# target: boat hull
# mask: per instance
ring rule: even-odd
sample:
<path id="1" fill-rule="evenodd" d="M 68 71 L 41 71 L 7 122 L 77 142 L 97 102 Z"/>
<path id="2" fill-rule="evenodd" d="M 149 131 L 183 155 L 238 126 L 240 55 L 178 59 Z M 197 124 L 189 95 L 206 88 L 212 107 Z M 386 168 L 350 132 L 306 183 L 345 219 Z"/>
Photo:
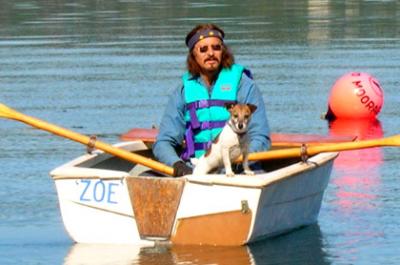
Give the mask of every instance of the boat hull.
<path id="1" fill-rule="evenodd" d="M 276 170 L 266 167 L 267 172 L 253 176 L 237 175 L 231 178 L 221 175 L 187 176 L 179 178 L 148 176 L 147 169 L 141 166 L 127 163 L 102 152 L 96 152 L 90 155 L 84 155 L 54 170 L 50 173 L 54 180 L 58 193 L 60 208 L 66 230 L 74 241 L 81 243 L 125 243 L 141 245 L 151 245 L 161 242 L 184 245 L 242 245 L 287 232 L 296 228 L 317 222 L 319 212 L 324 192 L 328 184 L 333 163 L 337 153 L 320 154 L 309 159 L 307 163 L 297 161 L 288 163 Z M 142 141 L 120 143 L 118 147 L 137 152 L 146 152 L 148 148 Z"/>

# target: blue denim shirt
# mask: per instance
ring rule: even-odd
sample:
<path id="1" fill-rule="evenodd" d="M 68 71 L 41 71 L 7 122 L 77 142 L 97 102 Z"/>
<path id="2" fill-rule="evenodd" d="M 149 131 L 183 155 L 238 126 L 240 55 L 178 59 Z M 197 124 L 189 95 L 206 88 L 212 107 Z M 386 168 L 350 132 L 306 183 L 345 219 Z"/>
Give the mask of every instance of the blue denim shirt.
<path id="1" fill-rule="evenodd" d="M 156 141 L 153 147 L 153 152 L 156 158 L 161 162 L 171 166 L 180 159 L 179 155 L 175 150 L 180 147 L 184 139 L 185 131 L 185 125 L 184 114 L 186 110 L 185 105 L 182 85 L 171 94 L 160 124 L 159 131 Z M 271 144 L 270 137 L 270 132 L 265 107 L 264 101 L 261 93 L 254 81 L 243 73 L 239 86 L 237 97 L 238 103 L 250 103 L 256 105 L 257 109 L 253 114 L 250 122 L 248 131 L 250 139 L 249 151 L 252 152 L 264 151 L 269 149 Z M 202 82 L 200 76 L 198 81 Z"/>

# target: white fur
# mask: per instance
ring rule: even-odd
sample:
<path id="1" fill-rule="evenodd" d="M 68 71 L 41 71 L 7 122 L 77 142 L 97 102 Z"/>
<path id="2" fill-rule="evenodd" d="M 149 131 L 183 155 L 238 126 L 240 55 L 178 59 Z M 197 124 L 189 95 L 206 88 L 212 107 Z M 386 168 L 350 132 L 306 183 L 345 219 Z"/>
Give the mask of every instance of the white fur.
<path id="1" fill-rule="evenodd" d="M 232 170 L 231 161 L 235 161 L 240 155 L 243 155 L 243 165 L 245 174 L 250 175 L 254 175 L 254 172 L 249 169 L 248 162 L 248 136 L 246 132 L 247 130 L 247 122 L 243 125 L 244 127 L 239 130 L 236 125 L 234 119 L 230 119 L 223 128 L 219 136 L 217 143 L 212 143 L 211 149 L 206 157 L 205 154 L 192 162 L 195 164 L 193 175 L 203 175 L 208 173 L 212 170 L 220 167 L 223 165 L 225 168 L 226 176 L 235 176 Z M 233 130 L 242 132 L 242 136 L 241 136 Z"/>

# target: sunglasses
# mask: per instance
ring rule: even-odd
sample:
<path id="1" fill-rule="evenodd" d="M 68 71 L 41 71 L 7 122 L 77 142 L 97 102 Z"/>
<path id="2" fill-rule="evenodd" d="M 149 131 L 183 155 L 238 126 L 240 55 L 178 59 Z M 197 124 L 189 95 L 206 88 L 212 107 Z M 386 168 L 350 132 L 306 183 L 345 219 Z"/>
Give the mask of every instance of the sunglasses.
<path id="1" fill-rule="evenodd" d="M 215 45 L 211 45 L 211 49 L 214 51 L 220 51 L 222 50 L 222 46 L 221 44 L 217 44 Z M 202 53 L 206 53 L 208 50 L 210 46 L 202 46 L 200 47 L 199 48 L 199 52 Z"/>

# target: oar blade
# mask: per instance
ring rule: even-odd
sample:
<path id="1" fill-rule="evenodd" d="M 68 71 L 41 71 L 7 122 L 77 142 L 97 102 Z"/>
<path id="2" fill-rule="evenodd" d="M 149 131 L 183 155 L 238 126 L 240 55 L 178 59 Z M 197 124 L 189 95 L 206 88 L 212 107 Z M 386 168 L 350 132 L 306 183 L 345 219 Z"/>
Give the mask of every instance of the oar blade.
<path id="1" fill-rule="evenodd" d="M 0 116 L 1 118 L 5 118 L 12 119 L 13 117 L 13 110 L 8 107 L 5 105 L 1 103 L 0 104 Z"/>
<path id="2" fill-rule="evenodd" d="M 31 126 L 54 134 L 55 135 L 72 140 L 73 141 L 88 145 L 90 140 L 89 137 L 61 127 L 30 116 L 24 114 L 14 110 L 0 103 L 0 117 L 5 118 L 16 120 L 22 122 Z M 146 166 L 155 170 L 173 176 L 173 168 L 144 156 L 126 151 L 126 150 L 104 143 L 100 141 L 95 141 L 94 147 L 104 151 L 108 153 L 126 160 Z"/>

